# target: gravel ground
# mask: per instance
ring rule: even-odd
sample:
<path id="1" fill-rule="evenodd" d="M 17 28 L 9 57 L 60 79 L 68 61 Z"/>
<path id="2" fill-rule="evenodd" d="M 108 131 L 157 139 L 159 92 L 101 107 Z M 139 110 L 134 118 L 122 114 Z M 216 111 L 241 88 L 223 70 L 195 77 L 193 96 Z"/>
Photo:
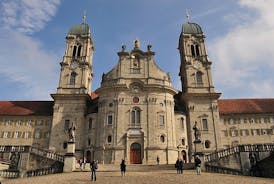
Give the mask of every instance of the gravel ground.
<path id="1" fill-rule="evenodd" d="M 120 172 L 114 171 L 97 171 L 97 181 L 94 183 L 103 184 L 166 184 L 175 184 L 173 183 L 182 184 L 274 184 L 274 179 L 267 178 L 263 178 L 240 176 L 219 174 L 207 173 L 203 173 L 197 176 L 194 170 L 187 170 L 182 174 L 176 174 L 175 171 L 169 170 L 158 170 L 160 171 L 144 172 L 127 172 L 125 176 L 121 176 Z M 55 174 L 51 175 L 28 178 L 17 179 L 3 180 L 1 184 L 78 184 L 93 183 L 90 179 L 90 172 L 74 172 L 70 173 Z"/>

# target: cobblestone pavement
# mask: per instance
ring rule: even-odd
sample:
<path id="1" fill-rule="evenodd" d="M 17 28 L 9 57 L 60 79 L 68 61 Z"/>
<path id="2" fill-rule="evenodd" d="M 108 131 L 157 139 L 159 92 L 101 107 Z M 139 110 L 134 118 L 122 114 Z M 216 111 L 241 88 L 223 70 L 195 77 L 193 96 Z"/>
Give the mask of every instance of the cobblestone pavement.
<path id="1" fill-rule="evenodd" d="M 83 184 L 87 183 L 110 184 L 175 184 L 173 183 L 180 184 L 274 184 L 274 179 L 267 178 L 263 178 L 240 176 L 219 174 L 207 173 L 202 173 L 201 175 L 197 175 L 193 170 L 187 170 L 182 174 L 176 174 L 175 171 L 169 170 L 158 170 L 160 171 L 146 172 L 127 172 L 126 176 L 122 177 L 119 171 L 113 171 L 109 172 L 105 171 L 97 171 L 97 181 L 93 183 L 90 179 L 90 172 L 78 172 L 57 174 L 51 175 L 28 178 L 6 180 L 2 181 L 2 184 Z"/>

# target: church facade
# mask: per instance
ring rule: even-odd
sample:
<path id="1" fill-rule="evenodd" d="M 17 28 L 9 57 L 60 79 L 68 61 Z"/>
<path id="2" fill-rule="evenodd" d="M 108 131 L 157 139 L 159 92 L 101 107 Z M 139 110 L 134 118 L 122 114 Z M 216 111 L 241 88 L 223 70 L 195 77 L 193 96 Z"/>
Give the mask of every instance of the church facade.
<path id="1" fill-rule="evenodd" d="M 179 40 L 180 67 L 179 74 L 182 86 L 181 90 L 173 88 L 169 74 L 158 67 L 150 44 L 142 51 L 139 40 L 134 40 L 133 47 L 128 50 L 124 44 L 118 53 L 118 63 L 110 70 L 103 74 L 100 87 L 91 93 L 93 73 L 92 67 L 94 48 L 93 38 L 88 23 L 77 24 L 70 29 L 66 37 L 66 49 L 63 59 L 60 64 L 60 77 L 56 93 L 51 95 L 54 101 L 0 101 L 0 146 L 31 146 L 48 150 L 65 155 L 67 146 L 69 129 L 73 128 L 76 155 L 77 159 L 86 157 L 88 161 L 95 159 L 101 163 L 110 164 L 118 163 L 123 159 L 132 164 L 155 164 L 157 156 L 162 164 L 174 163 L 178 157 L 187 162 L 193 161 L 193 154 L 206 154 L 239 144 L 274 143 L 274 99 L 220 99 L 221 93 L 215 91 L 211 71 L 212 62 L 208 60 L 205 42 L 205 36 L 199 24 L 187 22 L 183 25 Z M 9 157 L 2 152 L 0 157 Z"/>

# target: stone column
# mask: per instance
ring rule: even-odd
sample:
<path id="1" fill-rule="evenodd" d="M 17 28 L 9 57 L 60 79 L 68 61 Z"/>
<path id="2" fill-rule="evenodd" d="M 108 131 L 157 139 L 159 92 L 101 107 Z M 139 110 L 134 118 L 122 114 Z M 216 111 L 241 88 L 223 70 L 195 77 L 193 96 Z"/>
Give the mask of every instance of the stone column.
<path id="1" fill-rule="evenodd" d="M 67 142 L 67 153 L 65 155 L 64 161 L 64 165 L 63 172 L 73 172 L 75 169 L 75 164 L 76 160 L 75 155 L 75 143 L 74 141 L 71 141 Z"/>

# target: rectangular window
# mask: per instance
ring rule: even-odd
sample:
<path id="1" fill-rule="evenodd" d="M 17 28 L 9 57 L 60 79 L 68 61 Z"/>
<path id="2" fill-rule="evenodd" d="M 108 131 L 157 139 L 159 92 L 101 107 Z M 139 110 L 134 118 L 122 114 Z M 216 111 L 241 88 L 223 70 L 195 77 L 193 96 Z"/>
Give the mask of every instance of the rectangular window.
<path id="1" fill-rule="evenodd" d="M 69 130 L 70 126 L 70 120 L 65 120 L 64 130 L 67 131 Z"/>
<path id="2" fill-rule="evenodd" d="M 19 132 L 17 131 L 15 132 L 14 133 L 13 138 L 17 139 L 19 136 Z"/>
<path id="3" fill-rule="evenodd" d="M 234 137 L 238 135 L 238 134 L 237 130 L 231 130 L 231 136 Z"/>
<path id="4" fill-rule="evenodd" d="M 8 138 L 9 132 L 4 132 L 3 134 L 3 138 Z"/>
<path id="5" fill-rule="evenodd" d="M 159 124 L 161 127 L 165 126 L 164 115 L 159 115 Z"/>
<path id="6" fill-rule="evenodd" d="M 248 136 L 248 130 L 246 129 L 245 129 L 241 130 L 242 137 L 243 136 Z"/>
<path id="7" fill-rule="evenodd" d="M 113 123 L 113 116 L 112 115 L 108 115 L 107 123 L 108 125 L 112 125 Z"/>
<path id="8" fill-rule="evenodd" d="M 207 119 L 202 119 L 203 130 L 206 131 L 208 131 L 208 124 Z"/>
<path id="9" fill-rule="evenodd" d="M 43 120 L 37 120 L 36 124 L 37 126 L 41 126 L 43 124 L 42 121 Z"/>
<path id="10" fill-rule="evenodd" d="M 30 134 L 28 133 L 30 132 L 25 132 L 24 137 L 26 139 L 28 139 Z"/>
<path id="11" fill-rule="evenodd" d="M 259 134 L 259 130 L 257 129 L 253 129 L 252 131 L 254 136 L 260 135 Z"/>
<path id="12" fill-rule="evenodd" d="M 35 139 L 40 139 L 41 137 L 41 132 L 40 131 L 36 131 L 34 137 L 35 135 Z"/>

